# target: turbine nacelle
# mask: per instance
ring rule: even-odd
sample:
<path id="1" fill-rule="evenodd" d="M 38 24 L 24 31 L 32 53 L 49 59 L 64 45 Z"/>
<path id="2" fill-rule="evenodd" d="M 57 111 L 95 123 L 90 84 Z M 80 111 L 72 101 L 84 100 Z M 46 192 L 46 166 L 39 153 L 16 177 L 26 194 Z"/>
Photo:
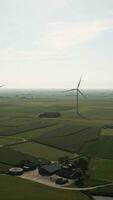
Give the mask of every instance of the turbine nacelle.
<path id="1" fill-rule="evenodd" d="M 66 92 L 70 92 L 75 91 L 76 93 L 76 99 L 77 97 L 76 105 L 77 111 L 76 109 L 77 114 L 81 114 L 79 112 L 79 95 L 83 96 L 84 97 L 85 97 L 83 93 L 81 92 L 79 88 L 82 80 L 82 76 L 81 76 L 79 81 L 77 85 L 77 88 L 73 88 L 69 90 L 64 91 Z"/>

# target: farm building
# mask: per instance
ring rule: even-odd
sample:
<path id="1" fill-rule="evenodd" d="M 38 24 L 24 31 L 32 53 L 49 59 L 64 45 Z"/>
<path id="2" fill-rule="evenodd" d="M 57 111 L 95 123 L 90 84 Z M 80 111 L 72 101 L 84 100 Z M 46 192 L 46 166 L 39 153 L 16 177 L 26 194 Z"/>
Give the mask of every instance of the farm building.
<path id="1" fill-rule="evenodd" d="M 31 170 L 33 170 L 37 168 L 37 164 L 35 162 L 28 160 L 27 161 L 23 161 L 23 163 L 21 163 L 21 167 L 26 171 Z"/>
<path id="2" fill-rule="evenodd" d="M 22 168 L 18 168 L 14 167 L 16 168 L 10 168 L 9 170 L 9 174 L 13 176 L 18 176 L 23 174 L 23 169 Z"/>
<path id="3" fill-rule="evenodd" d="M 44 176 L 50 176 L 54 174 L 60 170 L 61 169 L 61 165 L 60 165 L 57 163 L 51 163 L 51 164 L 43 166 L 39 168 L 39 173 Z"/>
<path id="4" fill-rule="evenodd" d="M 82 170 L 78 168 L 79 169 L 73 169 L 67 166 L 68 167 L 62 167 L 60 171 L 58 173 L 59 176 L 64 178 L 71 179 L 76 179 L 82 176 L 83 175 Z"/>
<path id="5" fill-rule="evenodd" d="M 41 118 L 56 118 L 61 117 L 61 114 L 58 112 L 44 112 L 46 113 L 42 113 L 38 116 Z"/>

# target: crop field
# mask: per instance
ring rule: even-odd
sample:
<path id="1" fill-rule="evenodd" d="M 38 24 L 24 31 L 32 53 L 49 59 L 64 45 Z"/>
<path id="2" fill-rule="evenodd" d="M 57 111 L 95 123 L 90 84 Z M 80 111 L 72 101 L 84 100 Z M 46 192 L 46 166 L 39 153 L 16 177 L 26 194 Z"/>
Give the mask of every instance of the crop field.
<path id="1" fill-rule="evenodd" d="M 23 153 L 25 153 L 36 157 L 40 157 L 45 158 L 49 160 L 58 160 L 59 156 L 60 157 L 70 156 L 71 154 L 71 153 L 64 151 L 54 148 L 46 146 L 47 145 L 43 145 L 36 143 L 30 142 L 28 143 L 21 144 L 13 146 L 12 147 L 12 148 Z"/>
<path id="2" fill-rule="evenodd" d="M 23 138 L 16 137 L 12 137 L 0 136 L 0 146 L 4 146 L 5 144 L 5 146 L 14 144 L 18 143 L 23 142 Z"/>
<path id="3" fill-rule="evenodd" d="M 101 131 L 101 135 L 106 136 L 113 136 L 113 129 L 108 128 L 106 129 L 102 129 Z"/>
<path id="4" fill-rule="evenodd" d="M 15 126 L 8 125 L 5 127 L 2 126 L 4 125 L 1 126 L 0 135 L 2 136 L 6 135 L 6 136 L 19 134 L 19 133 L 31 131 L 39 129 L 48 127 L 53 125 L 55 124 L 49 121 L 44 120 L 42 121 L 39 119 L 37 120 L 33 119 L 35 120 L 31 123 L 30 121 L 28 125 L 28 121 L 26 124 L 21 124 L 21 126 L 16 125 L 16 124 L 15 122 Z"/>
<path id="5" fill-rule="evenodd" d="M 13 166 L 6 164 L 4 164 L 0 163 L 0 174 L 3 174 L 8 172 L 8 170 Z"/>
<path id="6" fill-rule="evenodd" d="M 39 129 L 42 127 L 50 126 L 55 123 L 60 123 L 65 122 L 65 120 L 73 121 L 77 124 L 82 125 L 96 125 L 100 126 L 106 123 L 112 123 L 113 113 L 113 104 L 112 100 L 113 96 L 110 92 L 105 95 L 103 92 L 90 92 L 92 91 L 86 92 L 87 100 L 80 99 L 80 111 L 84 118 L 81 118 L 76 115 L 75 102 L 73 94 L 70 96 L 65 94 L 60 91 L 12 91 L 2 90 L 0 93 L 0 135 L 8 135 L 35 130 L 35 129 Z M 39 119 L 39 114 L 47 111 L 59 111 L 62 117 L 58 119 Z"/>
<path id="7" fill-rule="evenodd" d="M 28 140 L 31 140 L 37 138 L 39 136 L 45 134 L 43 133 L 47 134 L 45 133 L 53 130 L 56 130 L 58 126 L 59 127 L 61 125 L 57 124 L 54 124 L 50 126 L 49 126 L 34 130 L 30 131 L 23 132 L 19 134 L 16 135 L 16 138 L 24 138 Z"/>
<path id="8" fill-rule="evenodd" d="M 14 150 L 10 148 L 8 148 L 2 147 L 4 148 L 0 148 L 0 163 L 2 163 L 14 166 L 19 164 L 20 162 L 20 161 L 24 160 L 28 160 L 37 161 L 37 158 L 32 156 L 31 155 L 22 153 Z"/>
<path id="9" fill-rule="evenodd" d="M 107 186 L 103 188 L 99 188 L 88 191 L 89 193 L 89 194 L 97 196 L 102 196 L 113 197 L 113 186 Z"/>
<path id="10" fill-rule="evenodd" d="M 59 129 L 56 129 L 55 134 L 53 131 L 45 134 L 34 140 L 36 142 L 40 142 L 38 143 L 44 144 L 55 147 L 60 149 L 67 150 L 67 151 L 75 153 L 75 152 L 79 153 L 81 148 L 82 147 L 84 143 L 90 142 L 98 139 L 99 137 L 100 130 L 99 128 L 91 127 L 79 127 L 73 128 L 73 132 L 72 129 L 71 131 L 72 127 L 70 128 L 66 126 L 64 126 Z M 66 132 L 65 130 L 66 127 Z"/>
<path id="11" fill-rule="evenodd" d="M 113 137 L 111 136 L 102 136 L 100 137 L 99 138 L 99 139 L 93 142 L 88 143 L 83 145 L 82 150 L 81 148 L 81 153 L 85 154 L 89 156 L 93 156 L 98 158 L 109 159 L 113 159 Z"/>
<path id="12" fill-rule="evenodd" d="M 113 95 L 112 91 L 83 91 L 87 99 L 80 98 L 79 105 L 81 116 L 76 115 L 76 100 L 73 93 L 65 93 L 62 91 L 56 91 L 18 90 L 0 90 L 0 173 L 4 172 L 11 166 L 18 165 L 21 160 L 27 159 L 37 161 L 40 157 L 46 160 L 56 160 L 60 157 L 71 155 L 72 153 L 83 154 L 90 156 L 91 160 L 90 164 L 91 176 L 89 183 L 94 184 L 91 180 L 95 180 L 95 183 L 103 181 L 113 181 L 113 129 L 103 129 L 104 126 L 109 124 L 113 125 Z M 3 198 L 5 200 L 7 192 L 9 195 L 9 200 L 15 199 L 15 194 L 18 194 L 16 200 L 25 199 L 31 200 L 31 193 L 32 195 L 32 199 L 38 199 L 43 200 L 47 196 L 51 199 L 53 199 L 53 194 L 55 198 L 69 200 L 67 199 L 88 200 L 89 198 L 80 193 L 72 192 L 66 195 L 63 191 L 59 194 L 56 190 L 52 190 L 38 184 L 22 180 L 12 177 L 1 176 L 0 194 Z M 61 117 L 57 118 L 39 118 L 39 114 L 45 112 L 53 112 L 60 112 Z M 12 193 L 12 184 L 14 188 Z M 43 193 L 47 189 L 47 193 Z"/>
<path id="13" fill-rule="evenodd" d="M 6 200 L 25 200 L 25 199 L 29 200 L 33 199 L 34 200 L 38 200 L 36 199 L 43 200 L 47 199 L 49 200 L 53 200 L 54 197 L 54 200 L 71 200 L 89 200 L 91 199 L 84 194 L 78 191 L 68 191 L 55 189 L 50 187 L 44 186 L 40 184 L 25 180 L 15 177 L 5 176 L 0 175 L 0 193 L 1 199 Z"/>
<path id="14" fill-rule="evenodd" d="M 91 173 L 92 178 L 96 180 L 102 180 L 109 181 L 113 181 L 113 160 L 104 159 L 92 158 L 90 165 Z"/>

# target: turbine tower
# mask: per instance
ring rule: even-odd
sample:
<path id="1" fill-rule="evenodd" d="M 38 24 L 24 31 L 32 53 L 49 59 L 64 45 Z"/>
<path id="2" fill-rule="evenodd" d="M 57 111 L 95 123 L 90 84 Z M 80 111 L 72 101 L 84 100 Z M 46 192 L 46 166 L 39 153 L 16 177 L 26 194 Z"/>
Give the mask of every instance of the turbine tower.
<path id="1" fill-rule="evenodd" d="M 84 98 L 84 95 L 80 90 L 79 88 L 82 80 L 82 76 L 81 76 L 76 88 L 71 89 L 66 91 L 67 92 L 75 91 L 76 93 L 76 111 L 77 115 L 80 115 L 79 108 L 79 95 L 82 95 Z"/>

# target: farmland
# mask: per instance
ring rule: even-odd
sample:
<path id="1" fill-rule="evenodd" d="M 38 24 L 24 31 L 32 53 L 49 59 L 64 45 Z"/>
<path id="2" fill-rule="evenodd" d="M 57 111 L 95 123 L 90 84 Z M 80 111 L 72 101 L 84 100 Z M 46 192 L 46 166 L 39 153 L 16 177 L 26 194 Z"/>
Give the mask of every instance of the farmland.
<path id="1" fill-rule="evenodd" d="M 86 195 L 79 192 L 73 191 L 69 191 L 54 189 L 51 190 L 51 188 L 40 184 L 31 182 L 24 180 L 22 180 L 19 178 L 7 176 L 4 176 L 0 175 L 0 194 L 2 199 L 7 200 L 15 200 L 13 199 L 20 200 L 26 200 L 24 199 L 32 200 L 30 199 L 36 200 L 38 199 L 43 200 L 47 199 L 52 200 L 54 196 L 54 200 L 58 200 L 57 199 L 61 200 L 65 199 L 66 200 L 70 200 L 71 197 L 71 200 L 90 200 L 90 198 L 86 196 Z"/>
<path id="2" fill-rule="evenodd" d="M 113 159 L 113 138 L 112 136 L 106 137 L 108 136 L 100 136 L 100 138 L 96 141 L 85 144 L 83 146 L 81 150 L 81 153 L 83 153 L 87 155 L 96 157 L 106 159 Z"/>
<path id="3" fill-rule="evenodd" d="M 56 129 L 56 133 L 58 134 L 53 134 L 53 131 L 48 133 L 47 132 L 45 136 L 43 135 L 41 136 L 37 139 L 35 139 L 35 142 L 37 142 L 48 145 L 53 146 L 60 149 L 67 150 L 67 151 L 75 153 L 75 152 L 79 153 L 81 148 L 85 142 L 86 143 L 92 141 L 97 140 L 99 136 L 99 128 L 91 127 L 77 127 L 73 128 L 73 131 L 68 128 L 70 127 L 66 125 L 66 126 L 61 127 L 60 129 Z M 66 132 L 65 130 L 66 127 Z M 71 128 L 72 130 L 72 127 Z M 69 133 L 66 133 L 67 132 Z"/>
<path id="4" fill-rule="evenodd" d="M 37 159 L 35 157 L 31 156 L 28 154 L 24 154 L 20 152 L 14 150 L 10 148 L 0 148 L 0 163 L 3 163 L 9 165 L 13 165 L 11 166 L 19 165 L 20 161 L 24 160 L 25 159 L 30 160 L 37 161 Z"/>
<path id="5" fill-rule="evenodd" d="M 36 157 L 40 157 L 39 156 L 43 158 L 45 158 L 49 160 L 58 160 L 59 157 L 63 157 L 71 155 L 71 153 L 57 149 L 51 147 L 45 146 L 47 145 L 43 145 L 36 143 L 31 142 L 29 143 L 21 144 L 13 146 L 12 148 L 23 153 L 26 153 Z"/>
<path id="6" fill-rule="evenodd" d="M 90 164 L 91 174 L 92 174 L 92 178 L 99 180 L 113 181 L 113 160 L 105 159 L 103 159 L 93 158 Z"/>
<path id="7" fill-rule="evenodd" d="M 95 183 L 100 181 L 113 181 L 113 131 L 112 129 L 102 129 L 107 124 L 113 124 L 113 95 L 111 91 L 85 91 L 87 99 L 80 98 L 80 109 L 81 117 L 76 115 L 74 95 L 65 94 L 60 91 L 41 91 L 1 90 L 0 93 L 0 164 L 1 174 L 5 169 L 5 171 L 11 166 L 18 165 L 21 160 L 27 159 L 37 161 L 38 158 L 53 160 L 59 160 L 57 158 L 71 155 L 72 153 L 83 154 L 90 157 L 91 180 L 95 180 Z M 23 195 L 21 184 L 25 185 L 25 189 L 31 187 L 31 192 L 35 195 L 33 199 L 40 197 L 40 200 L 46 198 L 37 194 L 40 193 L 46 188 L 34 183 L 14 178 L 10 177 L 1 177 L 3 183 L 1 187 L 4 187 L 7 178 L 7 185 L 9 180 L 15 183 L 15 194 L 19 187 L 21 192 Z M 50 111 L 61 112 L 61 117 L 52 119 L 50 118 L 39 118 L 39 113 L 48 112 Z M 75 199 L 77 194 L 77 200 L 89 199 L 79 192 L 74 196 L 74 194 L 70 192 L 69 195 L 73 195 L 71 199 Z M 9 199 L 15 199 L 12 193 L 12 189 L 8 186 L 10 191 Z M 5 188 L 2 192 L 0 189 L 0 193 L 5 200 Z M 25 198 L 30 199 L 30 194 L 25 193 Z M 63 199 L 68 199 L 68 196 L 62 196 L 66 194 L 60 194 Z M 47 189 L 47 194 L 51 192 Z M 52 190 L 54 196 L 56 192 Z M 56 197 L 60 199 L 60 195 Z M 35 192 L 36 188 L 38 192 Z"/>

